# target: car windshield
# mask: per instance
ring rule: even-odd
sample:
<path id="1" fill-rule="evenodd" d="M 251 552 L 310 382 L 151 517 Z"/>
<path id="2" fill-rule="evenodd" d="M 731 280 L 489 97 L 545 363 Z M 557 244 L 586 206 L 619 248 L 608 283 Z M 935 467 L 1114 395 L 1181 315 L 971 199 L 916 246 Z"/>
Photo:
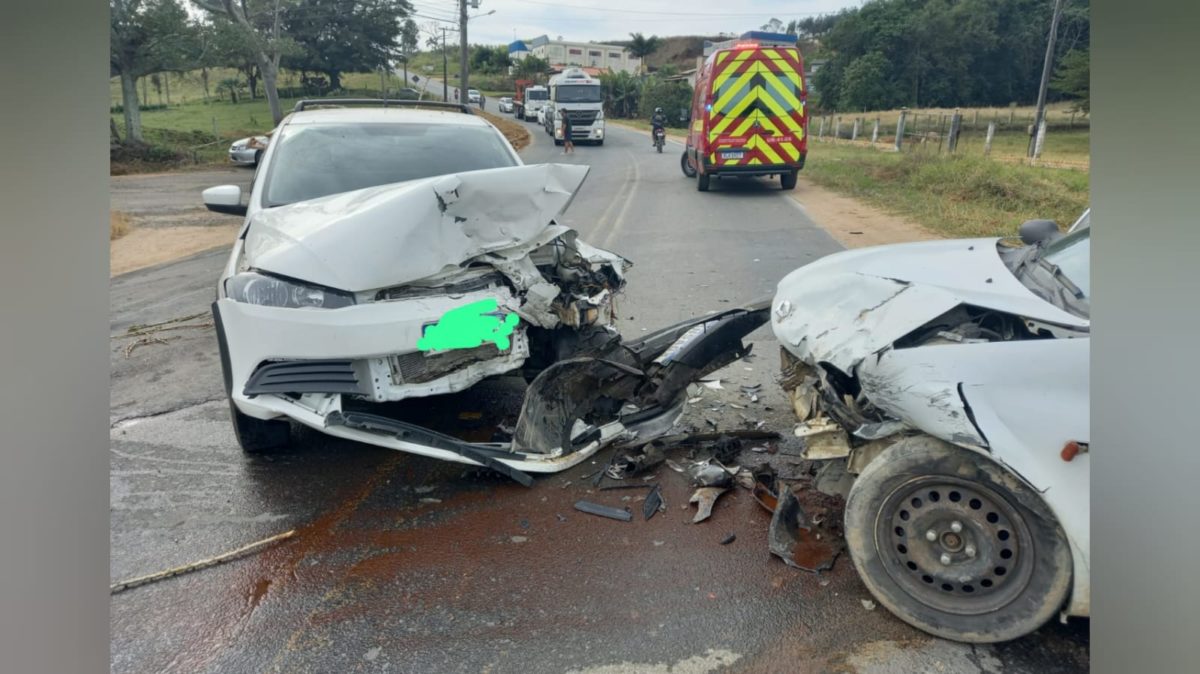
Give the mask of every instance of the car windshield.
<path id="1" fill-rule="evenodd" d="M 528 99 L 533 100 L 548 100 L 548 91 L 541 90 L 539 91 L 533 91 L 527 92 Z"/>
<path id="2" fill-rule="evenodd" d="M 1082 292 L 1084 298 L 1090 298 L 1090 227 L 1084 226 L 1048 245 L 1041 259 L 1053 266 Z"/>
<path id="3" fill-rule="evenodd" d="M 556 102 L 577 103 L 598 103 L 603 101 L 600 85 L 559 85 L 556 90 Z"/>
<path id="4" fill-rule="evenodd" d="M 274 142 L 278 145 L 272 158 L 266 179 L 263 202 L 266 207 L 273 207 L 364 188 L 459 172 L 514 166 L 517 162 L 492 127 L 451 124 L 426 124 L 408 123 L 296 125 L 286 128 Z"/>

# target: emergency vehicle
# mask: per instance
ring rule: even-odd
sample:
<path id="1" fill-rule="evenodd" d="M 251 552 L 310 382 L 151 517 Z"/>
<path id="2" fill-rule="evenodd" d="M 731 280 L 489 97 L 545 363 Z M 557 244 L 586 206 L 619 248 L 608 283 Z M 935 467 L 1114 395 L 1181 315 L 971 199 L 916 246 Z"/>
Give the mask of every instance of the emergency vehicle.
<path id="1" fill-rule="evenodd" d="M 680 162 L 685 175 L 697 178 L 698 191 L 708 191 L 712 177 L 779 176 L 783 190 L 795 188 L 798 173 L 804 166 L 807 150 L 806 84 L 803 78 L 803 63 L 794 36 L 748 33 L 736 41 L 714 46 L 698 74 L 690 115 L 687 145 Z"/>

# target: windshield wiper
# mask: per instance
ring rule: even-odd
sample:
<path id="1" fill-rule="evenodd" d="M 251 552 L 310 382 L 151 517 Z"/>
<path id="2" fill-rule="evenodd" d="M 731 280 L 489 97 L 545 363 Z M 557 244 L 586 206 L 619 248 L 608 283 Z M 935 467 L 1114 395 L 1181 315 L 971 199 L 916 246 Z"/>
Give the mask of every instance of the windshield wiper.
<path id="1" fill-rule="evenodd" d="M 1039 258 L 1037 262 L 1050 271 L 1053 277 L 1064 285 L 1073 295 L 1077 299 L 1084 299 L 1085 296 L 1082 290 L 1072 282 L 1067 276 L 1062 273 L 1060 267 L 1050 262 L 1044 258 Z"/>

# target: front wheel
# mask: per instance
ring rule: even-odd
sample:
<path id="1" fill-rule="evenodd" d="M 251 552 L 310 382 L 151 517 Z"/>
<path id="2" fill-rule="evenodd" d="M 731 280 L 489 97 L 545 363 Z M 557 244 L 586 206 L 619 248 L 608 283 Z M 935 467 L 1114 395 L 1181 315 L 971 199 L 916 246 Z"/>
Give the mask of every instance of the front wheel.
<path id="1" fill-rule="evenodd" d="M 662 153 L 663 151 L 663 145 L 661 141 L 657 141 L 659 142 L 656 142 L 656 148 L 658 153 Z"/>
<path id="2" fill-rule="evenodd" d="M 967 643 L 994 643 L 1018 638 L 1039 628 L 1059 611 L 1067 599 L 1072 577 L 1071 554 L 1063 530 L 1035 490 L 988 458 L 928 436 L 903 439 L 887 448 L 862 471 L 850 490 L 845 509 L 846 542 L 859 575 L 877 600 L 903 621 L 937 636 Z"/>
<path id="3" fill-rule="evenodd" d="M 239 411 L 231 398 L 229 402 L 232 424 L 237 441 L 244 452 L 252 454 L 264 453 L 287 445 L 290 440 L 290 423 L 282 420 L 261 420 L 244 414 Z"/>
<path id="4" fill-rule="evenodd" d="M 688 156 L 687 150 L 685 150 L 681 157 L 681 170 L 686 177 L 692 178 L 696 177 L 697 173 L 695 166 Z"/>

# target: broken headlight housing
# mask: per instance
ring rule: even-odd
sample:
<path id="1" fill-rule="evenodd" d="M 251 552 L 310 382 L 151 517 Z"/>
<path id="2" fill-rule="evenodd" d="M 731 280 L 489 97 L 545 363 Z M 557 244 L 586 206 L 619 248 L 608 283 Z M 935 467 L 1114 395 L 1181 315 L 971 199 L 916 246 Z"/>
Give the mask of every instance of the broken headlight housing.
<path id="1" fill-rule="evenodd" d="M 265 306 L 295 308 L 340 308 L 355 304 L 354 296 L 348 293 L 254 272 L 244 272 L 235 275 L 226 280 L 225 288 L 227 296 L 234 301 Z"/>

